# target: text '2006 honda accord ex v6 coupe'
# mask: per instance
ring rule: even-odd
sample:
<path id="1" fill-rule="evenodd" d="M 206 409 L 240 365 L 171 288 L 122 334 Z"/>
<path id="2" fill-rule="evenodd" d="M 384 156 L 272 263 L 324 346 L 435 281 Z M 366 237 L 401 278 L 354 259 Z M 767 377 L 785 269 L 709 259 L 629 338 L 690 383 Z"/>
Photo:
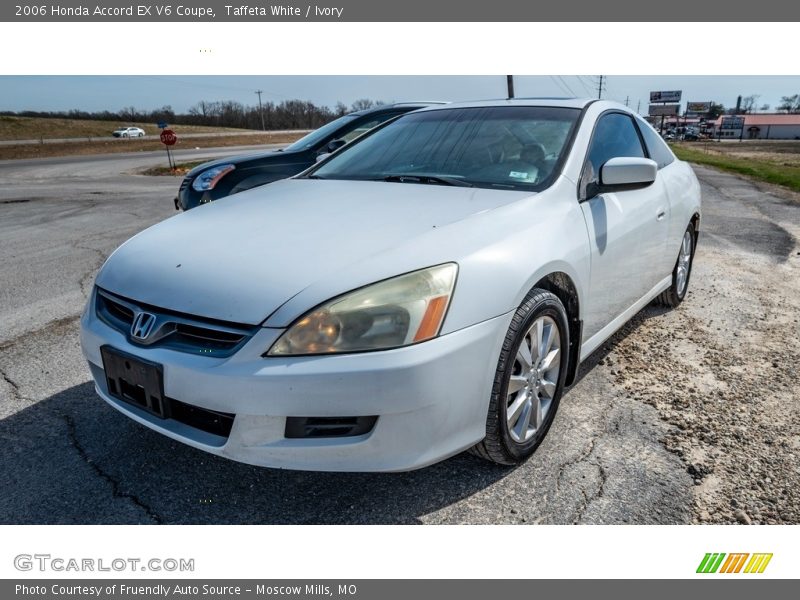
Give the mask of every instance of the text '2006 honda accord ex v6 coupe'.
<path id="1" fill-rule="evenodd" d="M 517 99 L 444 105 L 409 113 L 377 128 L 298 175 L 171 218 L 140 233 L 113 253 L 99 272 L 82 320 L 82 347 L 101 397 L 127 416 L 167 436 L 211 453 L 257 465 L 307 470 L 390 471 L 420 468 L 467 449 L 499 464 L 517 464 L 534 452 L 552 424 L 563 390 L 573 382 L 578 365 L 627 320 L 653 299 L 673 308 L 686 296 L 700 222 L 700 189 L 692 169 L 676 158 L 649 124 L 623 106 L 603 100 Z"/>

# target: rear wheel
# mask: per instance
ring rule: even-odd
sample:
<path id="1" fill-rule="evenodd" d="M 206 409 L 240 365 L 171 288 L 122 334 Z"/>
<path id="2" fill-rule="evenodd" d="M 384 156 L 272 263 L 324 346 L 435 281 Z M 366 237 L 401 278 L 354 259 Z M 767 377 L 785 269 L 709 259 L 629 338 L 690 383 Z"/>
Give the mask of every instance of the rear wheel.
<path id="1" fill-rule="evenodd" d="M 695 247 L 695 233 L 694 226 L 690 224 L 684 234 L 681 244 L 677 260 L 672 275 L 672 283 L 670 287 L 659 295 L 657 299 L 658 303 L 671 308 L 677 307 L 683 300 L 687 292 L 691 271 Z"/>
<path id="2" fill-rule="evenodd" d="M 560 399 L 567 370 L 569 339 L 566 311 L 557 296 L 542 289 L 533 289 L 515 313 L 503 344 L 495 376 L 486 424 L 486 438 L 470 450 L 476 455 L 499 464 L 512 465 L 521 463 L 533 453 L 544 438 L 554 418 Z"/>

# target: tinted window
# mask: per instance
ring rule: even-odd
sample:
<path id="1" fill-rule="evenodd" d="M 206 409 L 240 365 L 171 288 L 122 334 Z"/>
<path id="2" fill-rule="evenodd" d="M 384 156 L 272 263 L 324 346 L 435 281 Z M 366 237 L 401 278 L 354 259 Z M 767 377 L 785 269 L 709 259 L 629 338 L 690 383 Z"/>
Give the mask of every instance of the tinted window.
<path id="1" fill-rule="evenodd" d="M 580 111 L 567 108 L 514 106 L 502 107 L 443 109 L 410 113 L 360 140 L 318 168 L 313 174 L 319 178 L 381 180 L 401 175 L 439 177 L 484 187 L 535 189 L 545 187 L 564 153 Z"/>
<path id="2" fill-rule="evenodd" d="M 630 117 L 619 113 L 610 113 L 601 117 L 596 126 L 588 154 L 588 162 L 591 167 L 590 181 L 599 179 L 600 169 L 605 162 L 612 158 L 619 157 L 645 157 L 640 138 Z"/>
<path id="3" fill-rule="evenodd" d="M 641 119 L 637 119 L 638 125 L 648 151 L 649 157 L 657 163 L 659 170 L 674 161 L 674 156 L 669 148 L 658 133 L 647 123 Z"/>
<path id="4" fill-rule="evenodd" d="M 358 118 L 351 115 L 346 115 L 335 120 L 306 135 L 286 148 L 287 151 L 297 151 L 309 149 L 327 137 L 341 128 L 346 124 Z"/>
<path id="5" fill-rule="evenodd" d="M 365 122 L 359 123 L 358 126 L 350 130 L 345 129 L 343 134 L 339 134 L 338 138 L 349 142 L 378 125 L 394 117 L 400 113 L 386 113 Z"/>

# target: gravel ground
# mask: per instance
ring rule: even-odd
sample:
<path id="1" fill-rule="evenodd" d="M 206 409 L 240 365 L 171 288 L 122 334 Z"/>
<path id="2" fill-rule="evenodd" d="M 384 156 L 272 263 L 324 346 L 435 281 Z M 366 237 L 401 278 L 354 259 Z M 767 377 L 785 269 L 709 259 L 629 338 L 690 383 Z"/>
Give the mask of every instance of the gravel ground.
<path id="1" fill-rule="evenodd" d="M 695 167 L 703 183 L 704 215 L 700 247 L 691 280 L 690 295 L 679 310 L 663 314 L 655 307 L 644 310 L 645 318 L 638 326 L 631 324 L 617 333 L 615 350 L 605 359 L 620 393 L 656 408 L 661 418 L 673 427 L 660 441 L 683 462 L 694 483 L 693 523 L 800 523 L 800 385 L 797 372 L 800 361 L 800 255 L 795 244 L 800 232 L 797 206 L 789 193 L 766 189 L 712 170 Z"/>

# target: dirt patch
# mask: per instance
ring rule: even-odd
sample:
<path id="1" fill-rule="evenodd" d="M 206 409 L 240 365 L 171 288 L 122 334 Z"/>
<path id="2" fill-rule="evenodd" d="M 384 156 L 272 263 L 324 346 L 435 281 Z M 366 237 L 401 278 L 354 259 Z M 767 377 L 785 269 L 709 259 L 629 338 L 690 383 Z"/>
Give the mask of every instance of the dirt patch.
<path id="1" fill-rule="evenodd" d="M 616 336 L 616 348 L 607 359 L 620 392 L 656 408 L 662 419 L 673 426 L 661 442 L 681 459 L 694 484 L 694 523 L 799 523 L 800 519 L 800 386 L 796 372 L 800 359 L 800 255 L 793 236 L 800 227 L 799 221 L 777 224 L 766 220 L 754 228 L 752 219 L 745 216 L 751 208 L 729 201 L 728 222 L 709 215 L 698 250 L 687 300 L 674 312 L 650 307 Z M 771 248 L 754 248 L 742 239 L 781 230 L 786 247 L 774 248 L 774 235 L 765 236 L 763 244 Z M 706 194 L 725 194 L 710 187 Z"/>
<path id="2" fill-rule="evenodd" d="M 185 163 L 179 163 L 173 168 L 160 166 L 158 167 L 151 167 L 140 172 L 140 174 L 148 176 L 183 176 L 196 166 L 215 160 L 212 158 L 200 161 L 196 161 Z"/>

